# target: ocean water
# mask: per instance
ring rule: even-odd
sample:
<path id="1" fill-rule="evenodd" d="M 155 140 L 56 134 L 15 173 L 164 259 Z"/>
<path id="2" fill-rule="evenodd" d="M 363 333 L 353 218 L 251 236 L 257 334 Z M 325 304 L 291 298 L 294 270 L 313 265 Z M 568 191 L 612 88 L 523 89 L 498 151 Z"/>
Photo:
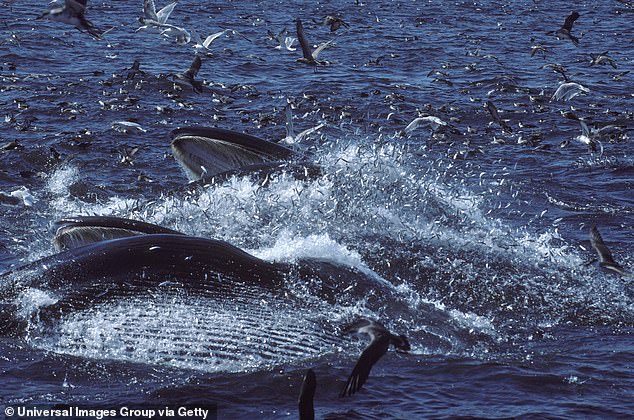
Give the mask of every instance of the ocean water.
<path id="1" fill-rule="evenodd" d="M 634 148 L 631 143 L 634 93 L 632 3 L 619 1 L 562 3 L 538 1 L 334 1 L 179 2 L 168 21 L 205 36 L 230 27 L 244 36 L 226 33 L 201 53 L 204 93 L 176 89 L 168 76 L 188 69 L 196 51 L 154 31 L 138 31 L 142 2 L 90 2 L 85 16 L 101 29 L 111 29 L 100 42 L 66 24 L 36 19 L 48 2 L 5 1 L 0 34 L 0 103 L 3 117 L 0 149 L 0 270 L 4 272 L 52 253 L 53 221 L 71 215 L 109 215 L 145 220 L 198 236 L 224 240 L 266 260 L 294 264 L 308 257 L 324 260 L 344 291 L 354 282 L 366 284 L 363 292 L 334 304 L 289 277 L 286 297 L 240 289 L 211 297 L 164 293 L 104 302 L 44 326 L 32 318 L 26 330 L 0 337 L 0 407 L 72 405 L 85 407 L 196 406 L 217 407 L 218 418 L 295 418 L 302 375 L 311 367 L 317 375 L 315 406 L 317 418 L 628 418 L 634 410 L 634 296 L 632 280 L 599 270 L 588 232 L 595 224 L 619 263 L 634 272 Z M 284 174 L 263 182 L 236 176 L 219 185 L 186 191 L 187 177 L 170 154 L 169 131 L 182 126 L 218 126 L 275 141 L 286 138 L 286 103 L 291 103 L 295 131 L 324 126 L 289 145 L 323 167 L 320 177 L 303 181 Z M 342 335 L 343 325 L 361 316 L 378 319 L 391 330 L 408 336 L 413 348 L 407 355 L 389 351 L 374 367 L 364 389 L 350 398 L 337 397 L 367 341 Z M 315 68 L 296 61 L 302 52 L 279 50 L 266 32 L 295 34 L 295 18 L 301 17 L 310 43 L 333 42 L 319 57 L 329 63 Z M 562 65 L 568 78 L 589 90 L 567 101 L 551 99 L 564 78 L 552 65 Z M 574 9 L 581 14 L 572 31 L 580 44 L 551 35 Z M 25 308 L 43 307 L 52 296 L 34 289 L 19 302 Z M 405 134 L 404 128 L 418 116 L 435 116 L 447 124 L 434 129 L 428 122 Z M 581 123 L 600 131 L 594 151 L 580 141 Z M 338 15 L 349 25 L 334 32 L 319 24 L 325 15 Z M 111 123 L 125 120 L 139 123 L 143 131 L 118 132 Z M 486 102 L 493 103 L 508 130 L 493 119 Z M 135 59 L 144 73 L 126 79 Z M 605 52 L 612 62 L 592 63 L 592 57 Z"/>

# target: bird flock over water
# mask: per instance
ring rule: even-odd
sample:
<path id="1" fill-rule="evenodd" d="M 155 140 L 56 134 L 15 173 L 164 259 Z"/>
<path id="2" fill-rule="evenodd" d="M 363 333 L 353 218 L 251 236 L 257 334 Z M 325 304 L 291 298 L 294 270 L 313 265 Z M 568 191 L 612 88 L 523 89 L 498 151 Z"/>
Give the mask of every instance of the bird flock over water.
<path id="1" fill-rule="evenodd" d="M 195 29 L 189 30 L 170 21 L 170 16 L 177 5 L 175 1 L 157 10 L 154 0 L 144 0 L 137 31 L 152 31 L 181 45 L 191 45 L 195 52 L 193 60 L 184 71 L 169 75 L 170 79 L 182 89 L 188 89 L 197 94 L 205 93 L 206 84 L 197 78 L 203 62 L 202 58 L 211 53 L 212 44 L 223 37 L 234 36 L 251 41 L 239 31 L 227 28 L 203 37 Z M 405 336 L 393 334 L 377 321 L 362 319 L 344 330 L 345 334 L 354 332 L 367 335 L 370 339 L 368 346 L 364 349 L 340 393 L 340 397 L 348 397 L 359 391 L 367 381 L 372 367 L 392 346 L 399 352 L 410 351 L 410 344 Z M 275 49 L 291 52 L 297 51 L 302 55 L 295 61 L 316 67 L 330 65 L 328 61 L 319 59 L 324 50 L 335 46 L 334 40 L 330 40 L 314 45 L 309 41 L 301 18 L 295 20 L 295 32 L 291 33 L 285 28 L 278 32 L 267 31 L 267 37 L 276 43 Z M 567 119 L 578 121 L 581 133 L 573 139 L 601 157 L 604 153 L 603 141 L 620 142 L 628 139 L 628 127 L 623 120 L 594 124 L 588 122 L 573 109 L 561 113 Z M 87 0 L 65 0 L 56 2 L 38 17 L 73 26 L 97 40 L 105 39 L 112 29 L 99 29 L 87 19 Z M 419 127 L 429 127 L 433 138 L 441 139 L 455 135 L 457 130 L 453 121 L 443 119 L 428 110 L 422 109 L 411 122 L 403 121 L 401 136 L 413 136 Z M 580 95 L 591 95 L 593 91 L 571 76 L 563 64 L 551 63 L 542 66 L 558 74 L 563 79 L 549 98 L 550 102 L 571 102 Z M 596 227 L 592 225 L 589 236 L 591 244 L 598 256 L 599 265 L 603 269 L 624 277 L 631 276 L 627 270 L 617 263 Z M 313 400 L 317 387 L 317 376 L 311 368 L 306 374 L 300 391 L 299 404 L 300 419 L 314 418 Z M 581 48 L 583 44 L 583 37 L 575 32 L 575 23 L 584 16 L 574 10 L 565 19 L 561 28 L 545 33 Z M 503 135 L 511 135 L 517 130 L 497 107 L 492 99 L 484 101 L 483 107 L 490 117 L 490 124 L 500 128 Z M 31 206 L 34 199 L 24 188 L 7 194 L 0 192 L 0 203 L 11 204 L 22 202 Z M 619 64 L 608 51 L 589 55 L 588 66 L 608 66 L 617 71 Z M 296 136 L 293 129 L 290 104 L 285 110 L 289 128 L 284 142 L 291 144 L 324 126 L 323 123 Z M 350 28 L 349 24 L 339 17 L 328 15 L 319 24 L 329 28 L 332 33 Z M 146 132 L 140 124 L 129 121 L 117 121 L 112 123 L 112 129 L 123 133 Z M 546 58 L 552 53 L 549 47 L 536 43 L 526 52 L 532 56 Z M 438 82 L 452 84 L 447 69 L 434 69 L 427 74 Z M 139 61 L 135 61 L 128 71 L 125 79 L 130 80 L 144 74 Z M 121 151 L 122 163 L 131 162 L 139 148 Z M 542 141 L 541 134 L 535 134 L 529 141 L 538 145 Z M 477 51 L 472 54 L 477 57 L 498 60 L 494 56 L 484 57 Z M 567 147 L 570 141 L 560 143 L 560 147 Z M 624 77 L 628 72 L 623 72 L 613 77 Z M 479 153 L 478 149 L 470 148 L 468 152 Z M 630 8 L 632 3 L 621 1 Z M 493 139 L 501 143 L 506 140 Z M 381 58 L 376 58 L 377 66 Z M 388 115 L 388 119 L 398 117 Z"/>

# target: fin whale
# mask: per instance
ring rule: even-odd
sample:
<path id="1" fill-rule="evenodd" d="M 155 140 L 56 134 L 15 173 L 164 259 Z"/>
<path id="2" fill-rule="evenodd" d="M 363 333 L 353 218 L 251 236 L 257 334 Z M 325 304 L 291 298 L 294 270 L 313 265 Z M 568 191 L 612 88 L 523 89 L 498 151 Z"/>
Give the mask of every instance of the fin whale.
<path id="1" fill-rule="evenodd" d="M 273 264 L 257 258 L 224 241 L 174 234 L 148 234 L 140 236 L 131 236 L 101 241 L 61 252 L 0 275 L 0 304 L 10 305 L 21 293 L 33 288 L 53 292 L 58 301 L 39 309 L 41 314 L 61 316 L 69 311 L 83 308 L 107 299 L 159 290 L 163 287 L 175 285 L 180 289 L 191 292 L 204 293 L 218 289 L 242 286 L 271 288 L 281 285 L 287 268 L 282 264 Z"/>
<path id="2" fill-rule="evenodd" d="M 287 284 L 298 281 L 313 295 L 321 297 L 327 304 L 353 302 L 362 296 L 370 303 L 373 299 L 391 293 L 384 285 L 355 268 L 316 258 L 308 258 L 292 263 L 264 261 L 224 241 L 195 237 L 145 222 L 113 217 L 91 216 L 79 216 L 60 220 L 54 243 L 64 244 L 65 249 L 58 253 L 27 264 L 0 275 L 0 307 L 3 313 L 2 319 L 11 319 L 11 313 L 17 313 L 16 302 L 23 293 L 33 289 L 52 293 L 57 300 L 37 308 L 40 318 L 54 320 L 76 310 L 80 310 L 104 301 L 129 296 L 145 295 L 169 289 L 197 295 L 232 296 L 239 294 L 257 295 L 259 290 L 289 298 Z M 381 291 L 373 296 L 367 294 L 368 290 Z"/>
<path id="3" fill-rule="evenodd" d="M 320 314 L 331 312 L 334 304 L 354 305 L 362 298 L 367 306 L 382 307 L 393 290 L 360 270 L 334 262 L 308 258 L 290 263 L 264 261 L 224 241 L 195 237 L 145 222 L 114 217 L 78 216 L 59 220 L 56 241 L 66 245 L 63 251 L 0 274 L 0 335 L 22 337 L 34 346 L 55 352 L 80 356 L 172 365 L 198 369 L 240 371 L 274 363 L 287 363 L 289 359 L 313 357 L 344 345 L 345 341 L 329 332 L 333 325 Z M 313 418 L 314 375 L 309 375 L 299 400 L 301 418 Z"/>

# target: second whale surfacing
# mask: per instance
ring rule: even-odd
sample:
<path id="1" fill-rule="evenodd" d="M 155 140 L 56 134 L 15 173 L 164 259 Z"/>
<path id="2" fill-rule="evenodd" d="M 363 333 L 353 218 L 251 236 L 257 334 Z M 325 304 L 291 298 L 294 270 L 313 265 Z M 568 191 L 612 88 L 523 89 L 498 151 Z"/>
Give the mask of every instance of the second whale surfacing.
<path id="1" fill-rule="evenodd" d="M 185 127 L 173 130 L 170 134 L 172 152 L 175 158 L 184 169 L 191 180 L 207 179 L 226 172 L 234 171 L 253 166 L 290 161 L 298 158 L 295 152 L 281 145 L 247 134 L 219 128 L 191 127 Z"/>
<path id="2" fill-rule="evenodd" d="M 174 157 L 184 170 L 190 181 L 188 188 L 221 183 L 232 177 L 247 177 L 261 181 L 261 185 L 265 186 L 273 175 L 288 174 L 298 180 L 314 179 L 321 175 L 321 169 L 318 164 L 308 160 L 302 155 L 277 143 L 272 142 L 244 133 L 219 128 L 201 127 L 183 127 L 173 130 L 170 134 L 171 146 Z"/>

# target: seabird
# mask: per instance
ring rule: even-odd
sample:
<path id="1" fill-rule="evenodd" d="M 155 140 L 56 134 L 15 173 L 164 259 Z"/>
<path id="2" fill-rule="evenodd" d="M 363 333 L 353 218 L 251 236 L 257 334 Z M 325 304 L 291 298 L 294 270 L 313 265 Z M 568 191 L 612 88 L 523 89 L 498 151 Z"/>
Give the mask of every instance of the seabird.
<path id="1" fill-rule="evenodd" d="M 538 44 L 537 45 L 533 45 L 531 48 L 531 57 L 532 57 L 537 53 L 539 52 L 542 56 L 544 59 L 548 52 L 548 48 L 542 45 Z"/>
<path id="2" fill-rule="evenodd" d="M 268 29 L 267 33 L 270 39 L 278 42 L 279 45 L 275 47 L 277 49 L 290 51 L 294 51 L 297 49 L 292 46 L 297 40 L 297 38 L 287 36 L 287 30 L 285 27 L 284 29 L 277 34 L 277 35 L 272 32 Z"/>
<path id="3" fill-rule="evenodd" d="M 209 46 L 210 46 L 212 42 L 229 31 L 231 31 L 227 29 L 218 32 L 213 34 L 206 37 L 204 41 L 203 41 L 198 33 L 194 30 L 191 31 L 192 41 L 195 43 L 193 47 L 196 49 L 202 49 L 209 50 Z"/>
<path id="4" fill-rule="evenodd" d="M 592 55 L 591 56 L 590 66 L 599 65 L 604 65 L 608 64 L 610 65 L 615 69 L 617 69 L 617 65 L 615 60 L 608 56 L 608 51 L 606 51 L 602 53 L 597 55 L 596 56 Z"/>
<path id="5" fill-rule="evenodd" d="M 304 377 L 301 387 L 298 401 L 299 411 L 299 420 L 314 420 L 314 397 L 316 386 L 316 377 L 314 371 L 309 368 Z"/>
<path id="6" fill-rule="evenodd" d="M 321 51 L 330 45 L 333 41 L 329 41 L 321 44 L 313 51 L 311 50 L 311 46 L 306 38 L 301 20 L 302 19 L 297 18 L 296 23 L 297 38 L 298 38 L 300 45 L 302 49 L 303 57 L 297 60 L 297 61 L 312 65 L 322 64 L 326 63 L 317 61 L 317 58 Z"/>
<path id="7" fill-rule="evenodd" d="M 563 77 L 565 82 L 569 82 L 570 80 L 566 73 L 566 69 L 563 65 L 556 63 L 554 64 L 547 64 L 542 67 L 543 68 L 551 68 L 554 72 L 559 74 Z"/>
<path id="8" fill-rule="evenodd" d="M 201 65 L 201 60 L 200 56 L 196 55 L 189 69 L 183 73 L 179 74 L 173 75 L 174 81 L 179 84 L 191 87 L 195 93 L 201 93 L 203 89 L 203 82 L 195 80 L 195 78 L 200 69 Z"/>
<path id="9" fill-rule="evenodd" d="M 288 103 L 285 108 L 286 120 L 286 137 L 280 140 L 281 143 L 292 144 L 301 142 L 303 138 L 317 131 L 325 126 L 324 122 L 312 127 L 304 130 L 297 134 L 295 133 L 293 121 L 292 108 L 290 103 Z"/>
<path id="10" fill-rule="evenodd" d="M 329 15 L 326 15 L 321 23 L 321 25 L 325 26 L 329 26 L 331 32 L 334 32 L 342 27 L 349 28 L 349 24 L 348 24 L 340 18 L 335 16 Z"/>
<path id="11" fill-rule="evenodd" d="M 144 0 L 143 11 L 143 16 L 138 19 L 144 26 L 136 30 L 144 29 L 150 27 L 159 27 L 162 25 L 166 25 L 169 17 L 177 3 L 175 2 L 169 4 L 161 9 L 157 13 L 155 5 L 154 0 Z"/>
<path id="12" fill-rule="evenodd" d="M 375 321 L 365 319 L 361 319 L 346 329 L 345 333 L 356 331 L 358 333 L 369 334 L 371 341 L 361 354 L 348 379 L 346 384 L 340 393 L 340 397 L 350 396 L 360 390 L 367 380 L 372 367 L 387 351 L 390 345 L 394 346 L 396 350 L 402 352 L 409 351 L 411 347 L 407 339 L 404 335 L 395 335 L 391 333 L 381 324 Z"/>
<path id="13" fill-rule="evenodd" d="M 575 11 L 570 14 L 566 19 L 562 27 L 558 30 L 547 33 L 549 35 L 553 34 L 559 39 L 570 39 L 577 46 L 579 42 L 579 39 L 571 34 L 572 29 L 574 22 L 580 17 L 579 13 Z"/>
<path id="14" fill-rule="evenodd" d="M 87 0 L 65 0 L 63 7 L 55 7 L 41 14 L 37 19 L 41 19 L 45 18 L 51 20 L 73 25 L 81 32 L 86 32 L 98 40 L 104 34 L 99 30 L 89 21 L 84 16 Z"/>
<path id="15" fill-rule="evenodd" d="M 250 42 L 252 41 L 246 37 L 239 32 L 235 30 L 231 29 L 225 29 L 221 31 L 210 35 L 203 41 L 198 33 L 194 30 L 192 30 L 192 39 L 195 43 L 194 48 L 197 49 L 204 49 L 209 50 L 209 46 L 218 38 L 228 33 L 240 36 L 247 40 Z"/>
<path id="16" fill-rule="evenodd" d="M 184 28 L 173 25 L 164 25 L 162 30 L 161 35 L 165 37 L 171 37 L 175 38 L 175 41 L 180 45 L 184 45 L 188 44 L 191 40 L 191 34 Z"/>
<path id="17" fill-rule="evenodd" d="M 618 263 L 616 263 L 610 251 L 604 242 L 597 228 L 593 225 L 590 230 L 590 238 L 591 244 L 596 251 L 599 257 L 599 265 L 604 269 L 618 274 L 622 276 L 630 276 Z"/>
<path id="18" fill-rule="evenodd" d="M 144 133 L 148 131 L 139 124 L 134 122 L 128 121 L 115 121 L 111 123 L 111 128 L 117 132 L 128 133 L 136 131 Z"/>
<path id="19" fill-rule="evenodd" d="M 501 118 L 496 107 L 492 101 L 487 101 L 485 105 L 486 109 L 488 110 L 492 117 L 494 121 L 495 122 L 500 125 L 500 126 L 505 132 L 512 133 L 512 128 L 503 120 Z"/>
<path id="20" fill-rule="evenodd" d="M 190 42 L 191 36 L 187 30 L 181 27 L 167 23 L 168 19 L 177 3 L 174 2 L 164 7 L 157 12 L 154 1 L 152 0 L 145 0 L 143 7 L 143 14 L 138 21 L 144 25 L 134 30 L 137 32 L 146 29 L 155 29 L 159 30 L 162 36 L 170 37 L 174 37 L 179 44 L 186 44 Z"/>
<path id="21" fill-rule="evenodd" d="M 582 93 L 588 93 L 591 91 L 589 89 L 578 83 L 574 82 L 569 82 L 565 83 L 561 83 L 557 89 L 551 97 L 551 101 L 560 101 L 558 100 L 568 101 Z"/>
<path id="22" fill-rule="evenodd" d="M 0 204 L 4 204 L 17 205 L 22 204 L 27 207 L 31 207 L 34 203 L 38 201 L 30 192 L 26 187 L 22 186 L 8 194 L 0 191 Z"/>
<path id="23" fill-rule="evenodd" d="M 589 149 L 593 152 L 597 152 L 597 144 L 599 145 L 600 151 L 600 155 L 603 156 L 603 147 L 601 142 L 597 138 L 597 133 L 592 133 L 590 129 L 585 122 L 579 119 L 581 127 L 582 133 L 578 136 L 575 139 L 583 144 L 587 145 Z"/>
<path id="24" fill-rule="evenodd" d="M 129 70 L 129 71 L 126 78 L 128 80 L 133 80 L 136 75 L 139 74 L 144 74 L 144 73 L 140 68 L 140 61 L 138 60 L 134 60 L 133 64 Z"/>
<path id="25" fill-rule="evenodd" d="M 433 132 L 435 132 L 439 127 L 448 125 L 447 123 L 439 118 L 434 116 L 425 116 L 423 117 L 417 117 L 406 126 L 404 130 L 405 134 L 409 134 L 422 124 L 422 123 L 427 122 L 429 123 Z"/>

